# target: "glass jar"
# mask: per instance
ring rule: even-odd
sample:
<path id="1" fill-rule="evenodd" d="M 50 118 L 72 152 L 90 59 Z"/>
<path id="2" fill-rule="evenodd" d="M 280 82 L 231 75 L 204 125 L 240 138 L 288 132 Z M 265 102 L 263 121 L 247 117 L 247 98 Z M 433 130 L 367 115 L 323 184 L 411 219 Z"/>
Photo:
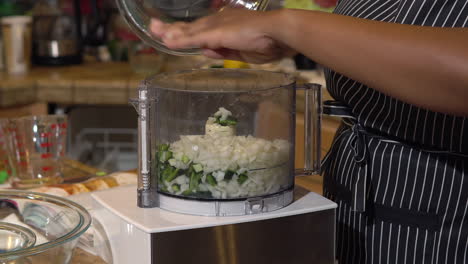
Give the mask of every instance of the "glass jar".
<path id="1" fill-rule="evenodd" d="M 158 75 L 143 82 L 139 90 L 139 99 L 135 101 L 139 114 L 140 175 L 139 179 L 140 207 L 148 207 L 159 206 L 166 209 L 184 213 L 208 215 L 235 215 L 271 211 L 281 208 L 292 202 L 292 194 L 296 172 L 294 168 L 296 107 L 296 85 L 293 77 L 286 74 L 254 70 L 208 69 L 187 71 Z M 309 85 L 302 87 L 306 92 L 307 101 L 306 110 L 306 169 L 299 173 L 310 174 L 318 172 L 320 165 L 320 97 L 321 91 L 319 85 Z M 159 196 L 152 196 L 159 192 Z"/>

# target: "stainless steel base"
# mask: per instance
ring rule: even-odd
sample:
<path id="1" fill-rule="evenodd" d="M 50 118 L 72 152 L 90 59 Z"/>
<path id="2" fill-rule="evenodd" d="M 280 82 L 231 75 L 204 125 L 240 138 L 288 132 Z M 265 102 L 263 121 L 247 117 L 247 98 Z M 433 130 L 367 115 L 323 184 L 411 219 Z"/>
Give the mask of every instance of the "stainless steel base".
<path id="1" fill-rule="evenodd" d="M 166 210 L 186 214 L 206 216 L 235 216 L 248 215 L 260 213 L 271 212 L 282 208 L 292 203 L 294 198 L 292 189 L 281 193 L 260 198 L 249 199 L 242 201 L 207 201 L 187 200 L 168 196 L 161 194 L 159 196 L 159 207 Z"/>
<path id="2" fill-rule="evenodd" d="M 335 210 L 326 210 L 320 212 L 238 224 L 160 233 L 151 234 L 152 263 L 165 264 L 195 263 L 214 264 L 333 264 L 335 257 L 334 251 L 335 241 Z"/>

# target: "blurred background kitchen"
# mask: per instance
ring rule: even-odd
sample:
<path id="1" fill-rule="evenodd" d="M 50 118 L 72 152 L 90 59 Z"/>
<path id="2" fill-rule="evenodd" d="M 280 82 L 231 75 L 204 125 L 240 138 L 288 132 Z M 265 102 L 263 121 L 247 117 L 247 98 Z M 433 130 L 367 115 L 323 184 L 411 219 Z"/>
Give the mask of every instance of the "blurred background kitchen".
<path id="1" fill-rule="evenodd" d="M 264 65 L 250 65 L 242 62 L 212 60 L 199 56 L 178 57 L 161 53 L 146 45 L 131 31 L 119 13 L 114 0 L 0 0 L 0 188 L 22 188 L 66 197 L 123 185 L 135 184 L 138 162 L 137 113 L 129 103 L 129 99 L 137 97 L 136 91 L 140 82 L 149 75 L 195 68 L 250 68 L 286 72 L 296 75 L 299 81 L 323 84 L 324 100 L 329 100 L 321 67 L 301 55 Z M 270 3 L 269 8 L 291 8 L 316 9 L 332 12 L 337 0 L 275 0 Z M 304 162 L 304 125 L 302 112 L 305 99 L 299 94 L 297 99 L 296 168 L 303 168 Z M 104 263 L 91 255 L 97 255 L 105 259 L 105 252 L 93 252 L 92 246 L 88 245 L 93 239 L 90 231 L 80 241 L 80 248 L 86 249 L 75 254 L 73 263 Z M 326 154 L 340 120 L 331 117 L 324 117 L 322 128 L 322 154 Z M 321 194 L 322 179 L 319 175 L 297 178 L 297 184 Z"/>
<path id="2" fill-rule="evenodd" d="M 163 54 L 142 43 L 123 21 L 113 0 L 0 0 L 0 8 L 1 23 L 0 54 L 0 118 L 13 118 L 30 115 L 63 114 L 68 115 L 67 149 L 67 157 L 107 173 L 111 172 L 135 169 L 137 165 L 136 113 L 128 103 L 128 99 L 135 96 L 135 92 L 139 82 L 146 76 L 157 73 L 192 68 L 227 67 L 247 67 L 299 73 L 306 81 L 323 83 L 323 75 L 316 64 L 300 55 L 290 59 L 266 65 L 248 65 L 238 62 L 229 62 L 209 60 L 202 57 L 179 57 Z M 309 9 L 319 9 L 331 11 L 335 1 L 288 0 L 271 2 L 270 8 L 291 7 Z"/>

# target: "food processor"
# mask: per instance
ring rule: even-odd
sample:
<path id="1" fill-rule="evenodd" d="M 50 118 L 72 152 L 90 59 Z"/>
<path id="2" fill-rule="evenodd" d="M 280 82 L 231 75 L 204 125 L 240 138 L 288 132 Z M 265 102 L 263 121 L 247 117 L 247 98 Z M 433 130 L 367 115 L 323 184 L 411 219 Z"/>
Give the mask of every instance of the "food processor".
<path id="1" fill-rule="evenodd" d="M 146 80 L 139 89 L 139 98 L 133 101 L 139 113 L 140 175 L 138 190 L 138 206 L 145 208 L 157 207 L 182 213 L 211 216 L 222 216 L 245 215 L 277 210 L 292 202 L 295 171 L 294 167 L 295 121 L 295 97 L 296 91 L 293 78 L 289 75 L 264 71 L 217 69 L 207 69 L 165 74 Z M 318 85 L 308 85 L 303 87 L 308 101 L 306 105 L 306 151 L 306 169 L 297 173 L 308 174 L 317 174 L 320 167 L 320 128 L 321 93 Z M 269 129 L 272 122 L 282 124 L 281 129 L 273 130 Z"/>
<path id="2" fill-rule="evenodd" d="M 93 193 L 95 223 L 99 223 L 105 238 L 101 244 L 112 248 L 106 257 L 114 263 L 269 263 L 309 263 L 334 264 L 335 214 L 336 204 L 317 194 L 309 192 L 293 184 L 297 175 L 317 174 L 320 169 L 321 86 L 315 84 L 297 85 L 292 75 L 258 70 L 202 69 L 160 74 L 142 81 L 138 90 L 138 97 L 130 101 L 138 111 L 139 141 L 139 176 L 138 186 Z M 305 126 L 305 169 L 295 169 L 296 91 L 304 91 L 306 100 L 304 116 Z"/>

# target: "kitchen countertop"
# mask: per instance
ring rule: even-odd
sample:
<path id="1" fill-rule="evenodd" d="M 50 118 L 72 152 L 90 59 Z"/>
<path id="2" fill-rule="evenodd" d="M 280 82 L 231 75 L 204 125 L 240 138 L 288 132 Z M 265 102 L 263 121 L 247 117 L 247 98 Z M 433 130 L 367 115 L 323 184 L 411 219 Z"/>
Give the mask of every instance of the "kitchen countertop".
<path id="1" fill-rule="evenodd" d="M 134 73 L 129 63 L 117 62 L 90 62 L 80 65 L 57 67 L 33 67 L 29 73 L 22 75 L 10 75 L 5 72 L 0 72 L 0 108 L 37 103 L 52 103 L 70 105 L 88 104 L 115 105 L 128 104 L 128 99 L 136 96 L 136 90 L 139 83 L 145 76 L 141 74 Z M 167 61 L 161 71 L 174 71 L 206 66 L 211 63 L 220 63 L 216 61 L 207 61 L 199 58 L 177 57 Z M 252 66 L 256 68 L 276 71 L 286 69 L 285 71 L 294 72 L 293 68 L 288 64 L 277 63 L 268 65 Z M 304 74 L 305 78 L 324 85 L 323 75 L 310 71 Z M 323 98 L 330 98 L 325 90 Z M 299 92 L 299 100 L 301 96 Z"/>
<path id="2" fill-rule="evenodd" d="M 127 63 L 121 63 L 113 62 L 111 63 L 89 63 L 75 66 L 59 67 L 35 67 L 28 74 L 22 75 L 9 75 L 4 72 L 0 73 L 0 107 L 8 107 L 17 105 L 41 102 L 64 104 L 127 104 L 129 96 L 143 77 L 135 74 Z"/>

